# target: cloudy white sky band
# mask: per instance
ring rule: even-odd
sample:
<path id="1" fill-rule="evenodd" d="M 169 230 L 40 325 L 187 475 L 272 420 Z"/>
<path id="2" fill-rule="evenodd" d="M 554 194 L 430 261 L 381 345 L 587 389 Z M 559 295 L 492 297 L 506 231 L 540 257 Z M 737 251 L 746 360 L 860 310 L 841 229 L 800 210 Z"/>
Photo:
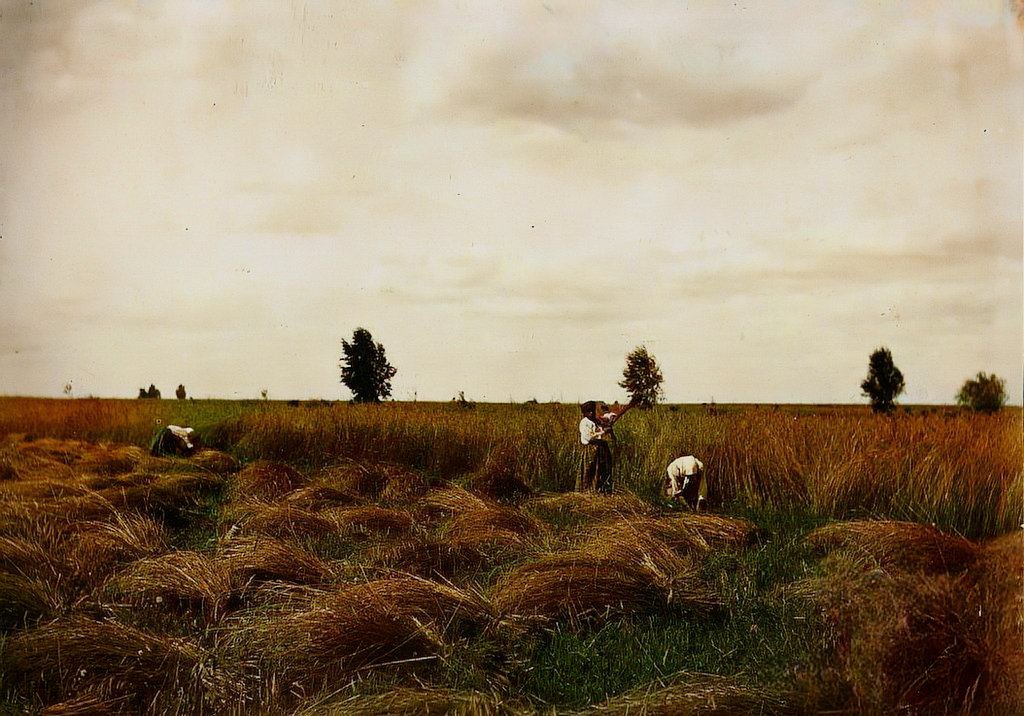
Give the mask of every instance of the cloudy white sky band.
<path id="1" fill-rule="evenodd" d="M 130 396 L 153 381 L 168 394 L 181 381 L 197 396 L 345 397 L 338 380 L 339 339 L 362 324 L 384 343 L 396 368 L 395 396 L 446 399 L 460 390 L 477 399 L 615 397 L 624 354 L 644 342 L 663 364 L 669 401 L 860 402 L 858 385 L 873 347 L 888 345 L 906 376 L 910 402 L 948 402 L 964 379 L 981 369 L 1005 376 L 1015 403 L 1023 392 L 1022 139 L 1024 52 L 1016 12 L 1004 2 L 571 3 L 56 2 L 10 0 L 0 9 L 0 394 L 56 395 L 69 379 L 78 394 Z"/>

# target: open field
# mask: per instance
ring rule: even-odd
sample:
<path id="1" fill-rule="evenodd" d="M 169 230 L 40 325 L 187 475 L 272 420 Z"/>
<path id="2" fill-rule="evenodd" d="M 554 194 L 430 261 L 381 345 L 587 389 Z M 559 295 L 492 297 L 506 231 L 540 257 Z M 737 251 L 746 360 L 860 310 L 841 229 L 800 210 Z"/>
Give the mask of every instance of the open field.
<path id="1" fill-rule="evenodd" d="M 574 478 L 576 409 L 561 405 L 386 404 L 377 406 L 210 401 L 37 400 L 0 398 L 0 689 L 7 706 L 56 713 L 400 713 L 578 711 L 621 713 L 969 712 L 999 714 L 1021 712 L 1024 665 L 1024 489 L 1021 411 L 1012 408 L 993 418 L 925 407 L 884 419 L 857 408 L 669 406 L 632 414 L 620 424 L 614 496 L 567 494 Z M 656 493 L 665 463 L 682 452 L 699 455 L 709 467 L 715 512 L 696 516 L 662 502 Z M 210 448 L 189 459 L 151 458 L 144 449 L 156 428 L 167 423 L 194 425 Z"/>

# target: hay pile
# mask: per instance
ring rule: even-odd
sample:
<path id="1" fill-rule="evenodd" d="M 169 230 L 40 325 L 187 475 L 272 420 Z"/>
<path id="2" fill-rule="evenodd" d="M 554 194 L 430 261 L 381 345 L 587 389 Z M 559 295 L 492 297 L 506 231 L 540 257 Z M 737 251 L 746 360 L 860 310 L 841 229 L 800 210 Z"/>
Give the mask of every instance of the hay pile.
<path id="1" fill-rule="evenodd" d="M 664 610 L 673 607 L 707 608 L 719 605 L 720 600 L 710 587 L 702 581 L 696 561 L 678 555 L 666 544 L 648 535 L 633 533 L 628 535 L 617 534 L 592 540 L 580 548 L 566 553 L 553 554 L 515 568 L 500 581 L 492 595 L 495 606 L 503 613 L 514 616 L 536 617 L 547 620 L 566 619 L 576 621 L 616 613 L 639 613 Z"/>
<path id="2" fill-rule="evenodd" d="M 315 476 L 314 483 L 335 488 L 341 492 L 365 499 L 381 499 L 398 502 L 404 502 L 424 494 L 429 486 L 429 481 L 421 474 L 407 467 L 395 464 L 380 462 L 359 462 L 352 460 L 346 460 L 336 465 L 326 468 Z"/>
<path id="3" fill-rule="evenodd" d="M 834 630 L 842 678 L 853 695 L 853 708 L 876 713 L 904 711 L 915 713 L 1010 713 L 1024 702 L 1020 676 L 1024 662 L 1024 535 L 1012 534 L 980 547 L 955 535 L 945 535 L 927 526 L 892 523 L 844 523 L 811 533 L 817 545 L 838 543 L 844 548 L 825 561 L 826 575 L 797 585 L 795 592 L 816 601 Z"/>
<path id="4" fill-rule="evenodd" d="M 650 504 L 629 493 L 609 494 L 578 492 L 569 492 L 542 496 L 528 500 L 523 504 L 523 508 L 547 521 L 570 522 L 579 522 L 604 518 L 652 514 L 654 510 Z"/>
<path id="5" fill-rule="evenodd" d="M 202 553 L 179 551 L 137 561 L 110 579 L 106 587 L 107 593 L 134 604 L 201 614 L 209 624 L 215 621 L 226 611 L 234 586 L 233 574 L 225 563 Z"/>
<path id="6" fill-rule="evenodd" d="M 149 632 L 115 621 L 76 616 L 61 619 L 39 627 L 18 633 L 7 640 L 0 658 L 0 669 L 5 675 L 5 683 L 32 685 L 36 692 L 61 698 L 84 688 L 103 694 L 131 694 L 136 709 L 141 709 L 147 698 L 165 686 L 181 684 L 194 691 L 206 689 L 210 697 L 230 698 L 240 692 L 239 682 L 232 676 L 213 666 L 211 657 L 196 641 Z"/>
<path id="7" fill-rule="evenodd" d="M 397 716 L 422 716 L 450 714 L 459 714 L 463 716 L 512 716 L 535 712 L 523 704 L 499 695 L 475 692 L 463 692 L 433 688 L 398 688 L 387 693 L 355 696 L 336 700 L 314 706 L 299 712 L 297 716 L 377 716 L 382 713 Z"/>
<path id="8" fill-rule="evenodd" d="M 647 716 L 731 716 L 735 714 L 757 714 L 764 715 L 797 713 L 786 696 L 770 689 L 756 687 L 737 678 L 697 673 L 681 673 L 669 678 L 669 685 L 657 684 L 616 697 L 579 713 L 595 716 L 609 716 L 635 714 L 643 714 Z"/>
<path id="9" fill-rule="evenodd" d="M 290 492 L 302 486 L 306 479 L 296 470 L 290 466 L 264 461 L 256 461 L 246 466 L 235 474 L 230 494 L 232 499 L 239 502 L 256 501 L 275 501 Z"/>
<path id="10" fill-rule="evenodd" d="M 933 574 L 965 570 L 978 555 L 978 546 L 959 536 L 942 532 L 934 527 L 917 523 L 879 520 L 867 520 L 834 523 L 813 531 L 808 537 L 809 543 L 819 549 L 826 551 L 841 549 L 871 560 L 884 570 L 892 568 Z"/>
<path id="11" fill-rule="evenodd" d="M 486 629 L 495 619 L 494 611 L 481 595 L 415 577 L 403 577 L 378 580 L 339 589 L 318 599 L 307 609 L 276 615 L 243 629 L 243 648 L 269 661 L 285 678 L 307 685 L 323 684 L 327 679 L 375 667 L 396 666 L 411 668 L 435 660 L 449 639 Z"/>

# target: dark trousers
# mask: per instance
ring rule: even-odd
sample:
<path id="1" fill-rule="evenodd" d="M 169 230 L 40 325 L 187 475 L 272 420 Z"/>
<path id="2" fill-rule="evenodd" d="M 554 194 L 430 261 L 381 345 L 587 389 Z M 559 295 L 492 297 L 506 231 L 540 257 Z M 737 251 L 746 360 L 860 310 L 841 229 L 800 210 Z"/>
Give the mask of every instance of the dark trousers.
<path id="1" fill-rule="evenodd" d="M 607 441 L 595 439 L 584 447 L 581 455 L 580 468 L 576 487 L 577 491 L 589 491 L 610 492 L 612 487 L 612 455 L 610 447 Z"/>

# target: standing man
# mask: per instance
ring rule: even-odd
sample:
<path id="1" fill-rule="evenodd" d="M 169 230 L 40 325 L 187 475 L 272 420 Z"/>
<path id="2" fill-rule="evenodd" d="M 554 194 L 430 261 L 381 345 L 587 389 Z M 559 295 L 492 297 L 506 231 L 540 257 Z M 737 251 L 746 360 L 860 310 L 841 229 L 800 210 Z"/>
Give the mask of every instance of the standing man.
<path id="1" fill-rule="evenodd" d="M 580 422 L 580 439 L 583 449 L 576 487 L 577 491 L 595 491 L 607 493 L 612 491 L 612 474 L 613 460 L 609 440 L 614 441 L 613 425 L 622 415 L 632 407 L 632 403 L 625 406 L 616 405 L 610 409 L 604 404 L 593 401 L 588 401 L 579 405 L 583 416 Z"/>

